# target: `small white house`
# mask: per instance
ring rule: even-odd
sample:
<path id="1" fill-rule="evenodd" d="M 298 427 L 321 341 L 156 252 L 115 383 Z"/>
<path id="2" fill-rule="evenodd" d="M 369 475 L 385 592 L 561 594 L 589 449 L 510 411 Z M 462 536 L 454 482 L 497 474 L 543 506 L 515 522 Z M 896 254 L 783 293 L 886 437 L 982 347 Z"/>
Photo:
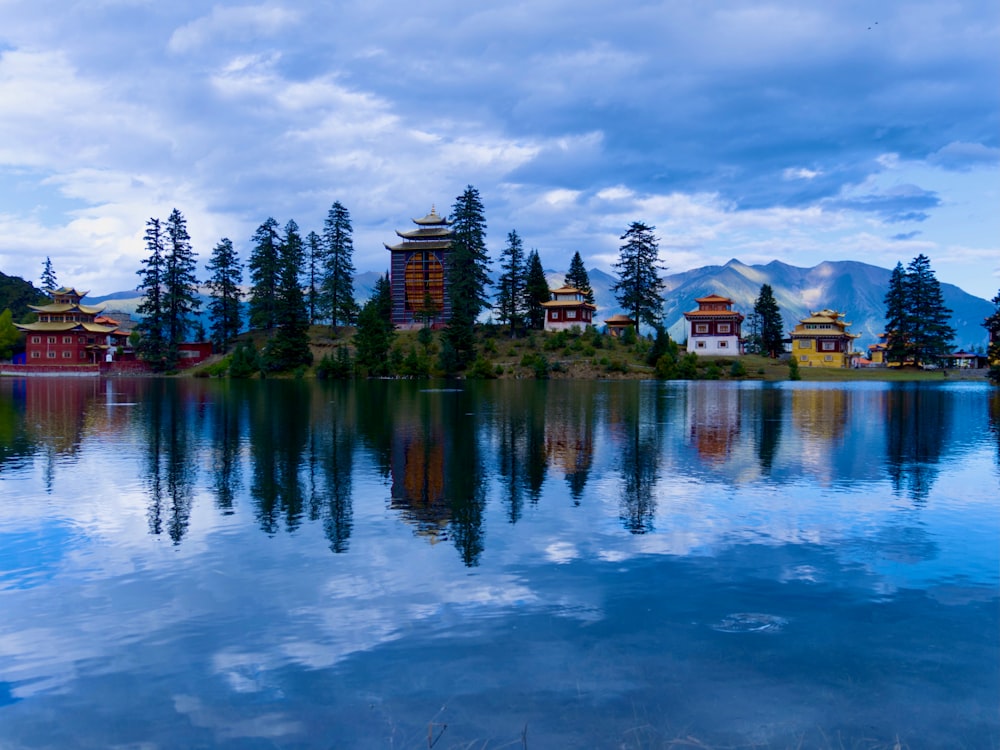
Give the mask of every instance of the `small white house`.
<path id="1" fill-rule="evenodd" d="M 712 355 L 735 356 L 742 354 L 741 335 L 741 325 L 744 319 L 742 314 L 732 309 L 733 299 L 713 294 L 708 296 L 696 299 L 699 309 L 684 313 L 687 331 L 687 351 L 700 355 Z"/>
<path id="2" fill-rule="evenodd" d="M 593 315 L 596 310 L 596 306 L 585 301 L 583 292 L 573 287 L 566 286 L 551 291 L 551 300 L 541 304 L 546 310 L 544 325 L 544 330 L 565 330 L 575 326 L 582 328 L 593 324 Z"/>

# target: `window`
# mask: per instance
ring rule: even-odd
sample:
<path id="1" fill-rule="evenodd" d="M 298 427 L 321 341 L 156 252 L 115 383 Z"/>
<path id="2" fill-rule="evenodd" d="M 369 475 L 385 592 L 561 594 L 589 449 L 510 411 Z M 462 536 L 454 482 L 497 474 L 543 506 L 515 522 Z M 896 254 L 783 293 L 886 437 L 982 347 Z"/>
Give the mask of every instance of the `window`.
<path id="1" fill-rule="evenodd" d="M 577 316 L 577 311 L 575 310 L 568 310 L 566 314 L 567 319 L 575 319 Z"/>
<path id="2" fill-rule="evenodd" d="M 50 358 L 56 358 L 56 352 L 52 351 L 48 351 L 50 352 L 47 352 L 47 357 Z"/>
<path id="3" fill-rule="evenodd" d="M 85 343 L 85 337 L 81 336 L 79 336 L 78 339 L 78 343 L 83 344 Z"/>
<path id="4" fill-rule="evenodd" d="M 708 324 L 701 323 L 703 324 L 695 324 L 695 333 L 702 333 L 700 334 L 708 333 Z"/>
<path id="5" fill-rule="evenodd" d="M 72 336 L 63 336 L 62 343 L 65 344 L 71 344 L 72 342 Z"/>
<path id="6" fill-rule="evenodd" d="M 32 336 L 31 339 L 31 343 L 36 344 L 42 343 L 41 342 L 41 337 L 39 336 Z"/>
<path id="7" fill-rule="evenodd" d="M 56 337 L 54 336 L 48 336 L 47 339 L 47 343 L 52 344 L 56 343 Z"/>
<path id="8" fill-rule="evenodd" d="M 836 351 L 836 341 L 822 341 L 822 351 Z"/>
<path id="9" fill-rule="evenodd" d="M 798 342 L 798 348 L 803 349 L 812 349 L 812 344 L 811 340 L 801 339 Z"/>
<path id="10" fill-rule="evenodd" d="M 72 352 L 67 350 L 63 352 L 63 357 L 64 359 L 68 359 L 72 358 Z"/>
<path id="11" fill-rule="evenodd" d="M 727 323 L 718 323 L 718 333 L 731 333 L 731 324 Z"/>
<path id="12" fill-rule="evenodd" d="M 718 347 L 721 348 L 727 348 L 728 346 L 728 341 L 722 340 L 721 339 L 718 343 Z"/>
<path id="13" fill-rule="evenodd" d="M 824 358 L 825 361 L 829 362 L 833 361 L 833 356 L 831 355 L 825 355 Z"/>
<path id="14" fill-rule="evenodd" d="M 552 320 L 556 321 L 560 320 L 560 314 L 558 310 L 553 310 L 552 313 Z"/>
<path id="15" fill-rule="evenodd" d="M 85 359 L 86 355 L 86 353 L 82 350 L 80 350 L 79 353 L 79 358 L 81 359 Z"/>
<path id="16" fill-rule="evenodd" d="M 696 344 L 696 348 L 705 348 L 706 344 L 704 341 L 697 341 Z"/>
<path id="17" fill-rule="evenodd" d="M 31 354 L 32 358 L 40 358 L 40 352 L 36 351 L 33 351 Z"/>
<path id="18" fill-rule="evenodd" d="M 800 357 L 800 361 L 804 362 L 808 362 L 808 357 L 807 355 L 803 355 L 801 356 Z"/>

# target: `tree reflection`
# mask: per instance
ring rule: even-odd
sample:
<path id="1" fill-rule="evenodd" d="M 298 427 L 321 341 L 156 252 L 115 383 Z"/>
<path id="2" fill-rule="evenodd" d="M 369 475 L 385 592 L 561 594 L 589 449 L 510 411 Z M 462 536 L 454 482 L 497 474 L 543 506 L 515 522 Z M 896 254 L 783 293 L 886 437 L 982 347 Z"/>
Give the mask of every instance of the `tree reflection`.
<path id="1" fill-rule="evenodd" d="M 250 493 L 255 503 L 258 523 L 265 532 L 273 535 L 279 529 L 279 519 L 283 516 L 286 530 L 293 531 L 300 525 L 303 513 L 304 495 L 300 473 L 305 447 L 308 441 L 310 420 L 309 385 L 298 381 L 271 381 L 256 391 L 256 397 L 250 400 L 250 435 L 253 466 Z"/>
<path id="2" fill-rule="evenodd" d="M 890 396 L 884 421 L 886 431 L 887 469 L 895 492 L 907 494 L 914 502 L 923 503 L 929 494 L 938 471 L 937 466 L 944 445 L 947 439 L 950 425 L 944 395 L 936 389 L 908 387 L 904 386 L 893 390 Z"/>
<path id="3" fill-rule="evenodd" d="M 322 483 L 312 482 L 312 492 L 310 500 L 310 515 L 312 519 L 320 518 L 331 549 L 334 553 L 346 553 L 353 526 L 352 482 L 354 469 L 355 430 L 351 422 L 355 413 L 354 405 L 348 383 L 332 383 L 328 394 L 331 399 L 332 413 L 330 424 L 313 426 L 310 439 L 310 466 L 314 467 L 318 450 Z"/>
<path id="4" fill-rule="evenodd" d="M 238 380 L 228 382 L 226 391 L 219 394 L 213 403 L 212 416 L 212 440 L 211 444 L 213 473 L 212 482 L 217 507 L 227 516 L 234 512 L 235 499 L 241 486 L 240 446 L 242 441 L 244 401 L 240 396 L 245 396 L 248 384 Z"/>
<path id="5" fill-rule="evenodd" d="M 509 523 L 515 523 L 520 519 L 525 498 L 534 504 L 538 501 L 547 470 L 545 419 L 546 383 L 499 384 L 501 396 L 497 398 L 494 416 L 491 423 L 497 444 L 497 469 L 504 487 L 504 497 Z"/>
<path id="6" fill-rule="evenodd" d="M 157 536 L 166 531 L 174 545 L 180 544 L 188 529 L 192 507 L 195 472 L 187 421 L 190 415 L 176 382 L 156 380 L 146 393 L 146 448 L 147 464 L 145 481 L 149 494 L 147 516 L 150 533 Z"/>
<path id="7" fill-rule="evenodd" d="M 621 391 L 620 397 L 612 402 L 620 420 L 618 432 L 621 456 L 622 492 L 620 518 L 625 528 L 632 534 L 645 534 L 653 531 L 656 506 L 654 492 L 657 484 L 660 454 L 660 422 L 665 419 L 665 406 L 656 389 L 637 386 Z"/>
<path id="8" fill-rule="evenodd" d="M 485 503 L 485 488 L 479 448 L 478 429 L 479 411 L 486 399 L 477 398 L 478 390 L 474 384 L 470 390 L 465 390 L 456 398 L 444 400 L 445 423 L 450 426 L 447 432 L 446 490 L 451 510 L 451 529 L 455 544 L 465 565 L 470 567 L 477 566 L 484 547 L 483 522 Z"/>
<path id="9" fill-rule="evenodd" d="M 762 474 L 769 475 L 772 469 L 775 456 L 780 443 L 783 418 L 784 394 L 780 389 L 766 386 L 759 391 L 760 401 L 756 432 L 756 443 L 759 463 Z"/>

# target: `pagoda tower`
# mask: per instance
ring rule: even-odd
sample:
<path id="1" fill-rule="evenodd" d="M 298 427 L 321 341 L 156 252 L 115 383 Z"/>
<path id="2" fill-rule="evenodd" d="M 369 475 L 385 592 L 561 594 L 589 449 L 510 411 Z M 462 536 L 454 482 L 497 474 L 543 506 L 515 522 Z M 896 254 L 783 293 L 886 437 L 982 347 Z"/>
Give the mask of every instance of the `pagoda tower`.
<path id="1" fill-rule="evenodd" d="M 451 311 L 447 293 L 446 264 L 452 245 L 451 222 L 436 213 L 433 205 L 430 213 L 420 219 L 411 219 L 418 228 L 395 233 L 403 240 L 395 245 L 384 244 L 391 254 L 390 277 L 392 304 L 391 318 L 394 325 L 404 328 L 412 328 L 445 322 L 449 319 Z"/>
<path id="2" fill-rule="evenodd" d="M 125 343 L 126 335 L 118 330 L 117 322 L 107 318 L 99 319 L 102 308 L 81 304 L 81 300 L 88 293 L 79 291 L 74 288 L 63 287 L 49 292 L 53 301 L 45 305 L 28 305 L 37 315 L 37 323 L 15 324 L 18 329 L 26 333 L 26 365 L 38 366 L 94 364 L 112 357 L 115 349 Z"/>

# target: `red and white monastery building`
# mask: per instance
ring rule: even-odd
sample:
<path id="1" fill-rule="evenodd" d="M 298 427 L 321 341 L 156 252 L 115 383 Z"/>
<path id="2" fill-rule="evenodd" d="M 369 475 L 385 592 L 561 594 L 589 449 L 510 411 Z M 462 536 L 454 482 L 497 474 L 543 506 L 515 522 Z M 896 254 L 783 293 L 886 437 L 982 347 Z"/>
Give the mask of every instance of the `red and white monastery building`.
<path id="1" fill-rule="evenodd" d="M 742 354 L 741 326 L 745 316 L 733 309 L 733 299 L 713 294 L 695 300 L 699 306 L 697 310 L 684 313 L 687 331 L 687 351 L 700 355 L 721 355 L 736 356 Z"/>
<path id="2" fill-rule="evenodd" d="M 584 292 L 573 287 L 564 286 L 551 291 L 551 300 L 541 303 L 546 312 L 544 323 L 544 330 L 566 330 L 576 326 L 582 328 L 593 324 L 593 316 L 596 310 L 596 306 L 585 301 Z"/>
<path id="3" fill-rule="evenodd" d="M 119 330 L 117 321 L 100 316 L 101 308 L 84 305 L 79 302 L 87 294 L 72 288 L 63 287 L 49 293 L 53 300 L 51 304 L 29 307 L 37 313 L 38 322 L 15 325 L 26 334 L 26 365 L 51 366 L 90 365 L 112 360 L 118 347 L 125 347 L 128 333 Z"/>

